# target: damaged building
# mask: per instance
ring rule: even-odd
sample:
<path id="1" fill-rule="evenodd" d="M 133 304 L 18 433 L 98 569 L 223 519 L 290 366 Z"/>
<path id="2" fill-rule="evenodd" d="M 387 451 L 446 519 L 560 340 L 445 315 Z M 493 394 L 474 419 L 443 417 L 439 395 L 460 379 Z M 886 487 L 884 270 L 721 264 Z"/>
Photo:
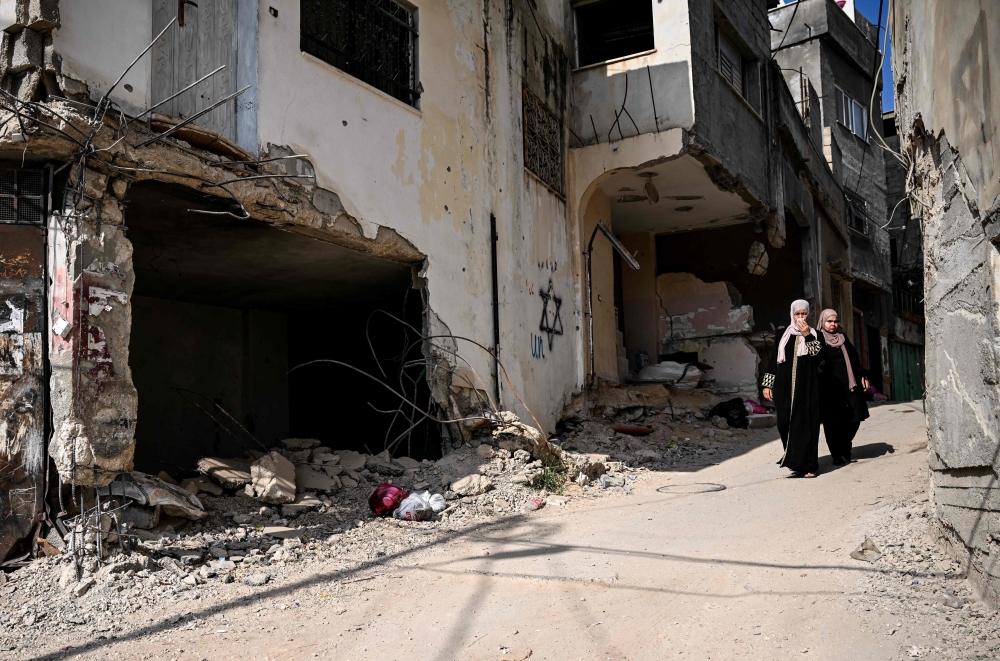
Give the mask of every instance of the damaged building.
<path id="1" fill-rule="evenodd" d="M 873 387 L 880 393 L 893 394 L 890 338 L 895 338 L 891 244 L 887 198 L 886 155 L 876 135 L 883 135 L 881 104 L 882 99 L 880 24 L 872 24 L 851 4 L 817 0 L 785 1 L 768 12 L 775 30 L 770 37 L 775 56 L 803 114 L 820 128 L 816 139 L 847 204 L 847 223 L 851 251 L 850 269 L 844 263 L 839 270 L 846 304 L 841 317 L 845 330 L 855 344 Z"/>
<path id="2" fill-rule="evenodd" d="M 773 349 L 775 331 L 787 325 L 789 301 L 805 297 L 816 310 L 832 306 L 849 319 L 851 296 L 842 294 L 851 259 L 844 200 L 822 155 L 819 122 L 803 120 L 777 66 L 772 62 L 766 2 L 630 3 L 629 40 L 622 39 L 605 12 L 620 10 L 620 4 L 596 3 L 576 7 L 578 61 L 572 75 L 573 99 L 570 153 L 575 194 L 571 201 L 585 257 L 583 309 L 588 313 L 587 381 L 626 382 L 646 366 L 662 362 L 697 363 L 705 370 L 703 385 L 757 399 L 759 367 Z M 607 229 L 620 240 L 620 252 L 604 235 Z M 619 252 L 634 256 L 632 265 Z"/>
<path id="3" fill-rule="evenodd" d="M 311 0 L 201 0 L 196 4 L 160 0 L 4 0 L 0 141 L 0 237 L 0 390 L 4 515 L 0 559 L 17 563 L 37 543 L 36 531 L 76 507 L 81 495 L 133 471 L 190 479 L 205 471 L 205 456 L 248 460 L 297 438 L 339 451 L 432 460 L 468 443 L 477 429 L 531 420 L 542 443 L 573 398 L 603 383 L 628 383 L 659 362 L 697 365 L 699 387 L 759 399 L 758 378 L 796 297 L 852 317 L 853 247 L 848 203 L 824 154 L 824 126 L 773 61 L 767 1 L 696 2 L 509 0 L 502 3 Z"/>

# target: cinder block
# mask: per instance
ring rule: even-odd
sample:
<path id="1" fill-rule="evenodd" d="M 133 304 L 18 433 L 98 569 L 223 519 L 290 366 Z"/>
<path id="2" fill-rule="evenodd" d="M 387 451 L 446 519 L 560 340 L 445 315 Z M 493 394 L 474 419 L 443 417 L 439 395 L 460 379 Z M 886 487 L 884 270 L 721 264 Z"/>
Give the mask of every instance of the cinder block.
<path id="1" fill-rule="evenodd" d="M 9 72 L 14 73 L 20 73 L 28 70 L 41 68 L 43 61 L 43 38 L 41 34 L 29 29 L 25 29 L 15 35 L 11 35 L 10 54 L 10 63 Z"/>

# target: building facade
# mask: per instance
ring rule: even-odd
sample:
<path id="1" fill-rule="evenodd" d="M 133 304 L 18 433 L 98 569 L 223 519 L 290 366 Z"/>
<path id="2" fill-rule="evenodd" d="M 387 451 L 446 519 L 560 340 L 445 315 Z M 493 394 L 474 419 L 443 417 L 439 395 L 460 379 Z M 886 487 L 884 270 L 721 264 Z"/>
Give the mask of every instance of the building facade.
<path id="1" fill-rule="evenodd" d="M 896 81 L 896 121 L 902 155 L 909 167 L 907 191 L 914 216 L 922 221 L 926 364 L 926 408 L 932 497 L 940 542 L 962 561 L 972 581 L 993 604 L 1000 603 L 1000 570 L 996 563 L 1000 531 L 997 481 L 1000 470 L 1000 375 L 1000 321 L 998 317 L 1000 262 L 997 240 L 1000 236 L 1000 142 L 996 141 L 997 107 L 993 99 L 1000 90 L 1000 69 L 990 65 L 1000 59 L 1000 5 L 986 0 L 964 3 L 960 12 L 953 3 L 930 0 L 894 0 L 892 11 L 893 67 Z"/>

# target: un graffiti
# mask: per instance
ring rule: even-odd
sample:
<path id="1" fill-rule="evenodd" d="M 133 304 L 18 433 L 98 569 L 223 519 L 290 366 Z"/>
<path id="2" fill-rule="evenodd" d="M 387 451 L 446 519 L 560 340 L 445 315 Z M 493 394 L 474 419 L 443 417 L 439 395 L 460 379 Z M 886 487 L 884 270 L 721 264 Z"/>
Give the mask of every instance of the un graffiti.
<path id="1" fill-rule="evenodd" d="M 544 345 L 544 338 L 533 333 L 531 335 L 531 353 L 533 358 L 541 360 L 545 360 Z"/>

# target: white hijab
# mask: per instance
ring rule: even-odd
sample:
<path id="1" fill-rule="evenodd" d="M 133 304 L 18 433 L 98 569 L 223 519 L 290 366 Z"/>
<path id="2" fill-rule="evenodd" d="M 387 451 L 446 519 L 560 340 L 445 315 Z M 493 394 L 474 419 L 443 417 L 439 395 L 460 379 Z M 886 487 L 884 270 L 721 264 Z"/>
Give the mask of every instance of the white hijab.
<path id="1" fill-rule="evenodd" d="M 793 336 L 800 336 L 803 334 L 796 328 L 794 315 L 797 311 L 804 310 L 809 314 L 809 303 L 801 298 L 792 302 L 790 310 L 791 323 L 786 329 L 780 341 L 778 348 L 777 362 L 781 363 L 785 362 L 785 349 L 789 339 Z M 804 342 L 797 345 L 797 355 L 800 357 L 807 355 L 808 351 Z M 811 334 L 811 327 L 807 332 Z"/>

